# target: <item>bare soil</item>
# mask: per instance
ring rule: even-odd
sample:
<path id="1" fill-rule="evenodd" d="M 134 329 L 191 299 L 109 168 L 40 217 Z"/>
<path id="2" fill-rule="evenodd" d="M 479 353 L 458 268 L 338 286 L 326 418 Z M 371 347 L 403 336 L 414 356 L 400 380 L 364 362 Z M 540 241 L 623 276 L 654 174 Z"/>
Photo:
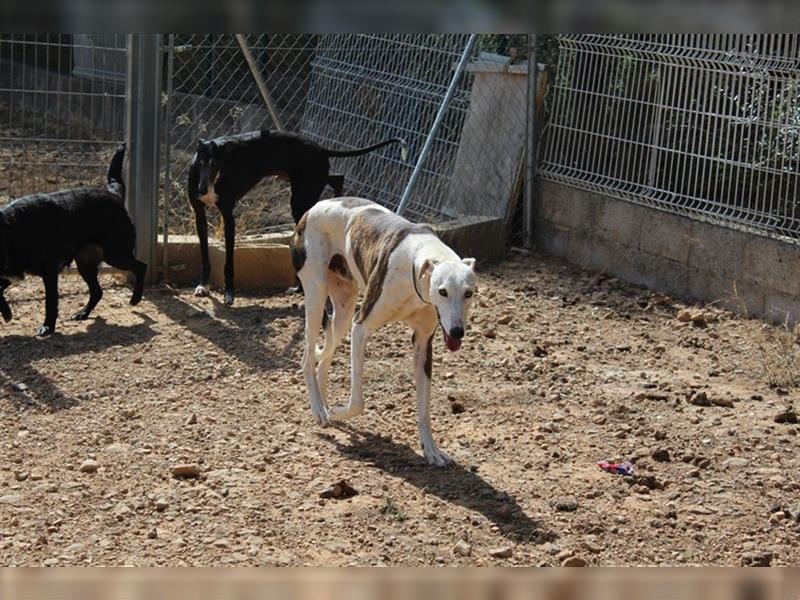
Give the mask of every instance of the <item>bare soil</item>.
<path id="1" fill-rule="evenodd" d="M 196 300 L 188 289 L 151 288 L 138 308 L 127 306 L 130 290 L 106 277 L 104 298 L 88 322 L 59 321 L 59 333 L 43 341 L 32 337 L 44 314 L 41 282 L 31 278 L 7 293 L 16 319 L 2 326 L 0 349 L 0 558 L 3 565 L 512 565 L 689 565 L 798 564 L 798 425 L 775 420 L 797 392 L 779 383 L 797 373 L 764 369 L 769 356 L 794 352 L 794 337 L 774 327 L 706 306 L 696 323 L 677 320 L 683 305 L 659 295 L 540 256 L 509 255 L 503 264 L 482 269 L 478 303 L 463 348 L 448 354 L 438 338 L 434 349 L 433 422 L 438 444 L 457 461 L 446 470 L 429 467 L 420 456 L 411 368 L 410 332 L 400 326 L 385 327 L 368 343 L 366 413 L 344 426 L 321 429 L 313 423 L 299 369 L 302 341 L 302 298 L 279 293 L 242 297 L 229 309 L 216 297 Z M 62 277 L 62 315 L 67 316 L 82 306 L 87 293 L 78 277 Z M 347 343 L 334 362 L 332 394 L 342 402 L 348 391 Z M 633 478 L 601 472 L 596 463 L 602 459 L 631 460 L 636 468 Z M 173 467 L 194 464 L 200 476 L 177 479 Z M 357 495 L 337 498 L 332 486 L 345 479 Z"/>

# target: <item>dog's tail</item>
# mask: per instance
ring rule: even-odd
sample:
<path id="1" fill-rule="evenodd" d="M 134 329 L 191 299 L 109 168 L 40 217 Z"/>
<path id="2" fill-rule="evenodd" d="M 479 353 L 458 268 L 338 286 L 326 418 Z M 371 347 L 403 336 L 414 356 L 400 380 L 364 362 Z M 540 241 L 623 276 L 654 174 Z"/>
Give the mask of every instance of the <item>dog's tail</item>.
<path id="1" fill-rule="evenodd" d="M 125 186 L 122 174 L 122 168 L 126 150 L 126 144 L 124 143 L 117 148 L 111 161 L 107 175 L 107 188 L 109 192 L 118 196 L 121 200 L 125 200 Z"/>
<path id="2" fill-rule="evenodd" d="M 396 143 L 401 144 L 401 158 L 403 162 L 406 162 L 408 158 L 408 144 L 403 138 L 391 138 L 367 147 L 351 150 L 337 150 L 323 149 L 329 157 L 350 157 L 363 155 L 385 146 Z"/>

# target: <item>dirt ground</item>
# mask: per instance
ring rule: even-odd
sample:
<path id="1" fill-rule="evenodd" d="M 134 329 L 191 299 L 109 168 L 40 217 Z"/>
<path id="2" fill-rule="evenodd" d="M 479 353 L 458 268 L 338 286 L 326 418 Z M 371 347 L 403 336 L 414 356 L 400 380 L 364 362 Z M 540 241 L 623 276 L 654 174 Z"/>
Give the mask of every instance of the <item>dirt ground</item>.
<path id="1" fill-rule="evenodd" d="M 368 343 L 366 412 L 345 426 L 322 429 L 314 424 L 298 371 L 302 339 L 302 298 L 276 293 L 240 297 L 231 309 L 217 298 L 195 299 L 189 289 L 154 288 L 134 310 L 127 305 L 129 290 L 107 278 L 105 297 L 88 322 L 59 321 L 59 333 L 43 341 L 31 337 L 43 317 L 42 284 L 33 278 L 7 293 L 16 319 L 2 326 L 0 345 L 0 560 L 3 565 L 554 565 L 789 565 L 798 564 L 798 425 L 774 420 L 794 397 L 795 340 L 777 328 L 707 307 L 693 323 L 677 320 L 683 306 L 662 296 L 540 256 L 509 255 L 504 264 L 481 269 L 479 299 L 463 348 L 448 354 L 438 337 L 434 348 L 433 423 L 437 441 L 457 462 L 444 471 L 425 465 L 419 450 L 408 331 L 398 325 L 385 328 Z M 62 277 L 61 313 L 66 317 L 83 305 L 86 294 L 77 276 Z M 347 343 L 334 362 L 332 393 L 340 402 L 347 396 Z M 636 465 L 633 478 L 600 471 L 600 459 L 628 459 Z M 344 479 L 358 494 L 348 498 L 322 498 L 327 488 Z M 173 467 L 196 464 L 199 477 L 176 478 Z"/>

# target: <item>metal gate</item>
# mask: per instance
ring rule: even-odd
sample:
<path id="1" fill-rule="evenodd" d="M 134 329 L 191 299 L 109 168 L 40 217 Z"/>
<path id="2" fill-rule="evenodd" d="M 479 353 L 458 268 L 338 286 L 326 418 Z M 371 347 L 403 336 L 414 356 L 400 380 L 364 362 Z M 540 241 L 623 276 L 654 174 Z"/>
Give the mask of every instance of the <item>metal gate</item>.
<path id="1" fill-rule="evenodd" d="M 13 198 L 35 192 L 49 191 L 81 185 L 103 184 L 110 158 L 115 148 L 125 137 L 126 36 L 122 34 L 71 35 L 67 34 L 1 34 L 0 39 L 0 205 Z"/>

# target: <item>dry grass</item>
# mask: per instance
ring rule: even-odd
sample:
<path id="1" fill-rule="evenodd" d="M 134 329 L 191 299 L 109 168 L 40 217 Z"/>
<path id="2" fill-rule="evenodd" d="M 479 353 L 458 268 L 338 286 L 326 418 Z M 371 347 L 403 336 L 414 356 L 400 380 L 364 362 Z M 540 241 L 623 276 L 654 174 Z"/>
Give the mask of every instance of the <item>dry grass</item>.
<path id="1" fill-rule="evenodd" d="M 800 326 L 791 327 L 787 319 L 781 327 L 775 327 L 765 324 L 759 329 L 754 341 L 759 357 L 762 373 L 764 378 L 772 387 L 789 389 L 800 385 Z"/>

